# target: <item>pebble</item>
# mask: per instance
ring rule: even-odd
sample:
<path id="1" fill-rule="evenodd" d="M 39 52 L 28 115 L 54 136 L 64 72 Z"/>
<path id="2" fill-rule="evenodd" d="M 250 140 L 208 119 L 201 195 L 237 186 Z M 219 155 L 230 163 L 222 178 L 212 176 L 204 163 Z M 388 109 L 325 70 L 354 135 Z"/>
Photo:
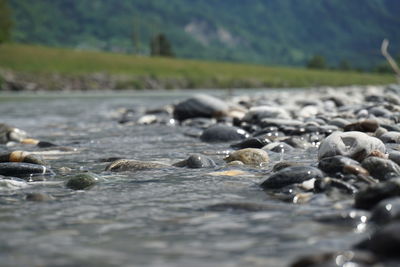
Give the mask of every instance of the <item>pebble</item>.
<path id="1" fill-rule="evenodd" d="M 350 166 L 348 165 L 355 166 L 359 166 L 361 167 L 360 163 L 350 158 L 344 156 L 338 155 L 337 156 L 327 157 L 321 159 L 318 164 L 318 168 L 329 174 L 342 173 L 345 166 Z"/>
<path id="2" fill-rule="evenodd" d="M 267 138 L 259 137 L 252 137 L 247 139 L 246 139 L 238 143 L 232 144 L 231 147 L 235 149 L 254 148 L 261 148 L 270 143 L 272 142 Z"/>
<path id="3" fill-rule="evenodd" d="M 0 155 L 0 162 L 22 162 L 35 164 L 42 165 L 46 165 L 46 163 L 41 159 L 36 156 L 24 151 L 13 151 L 13 152 L 5 154 Z"/>
<path id="4" fill-rule="evenodd" d="M 382 141 L 377 138 L 373 137 L 361 132 L 351 131 L 349 132 L 335 132 L 328 136 L 321 144 L 318 151 L 318 159 L 322 159 L 328 157 L 339 155 L 345 156 L 356 160 L 360 162 L 370 155 L 375 150 L 385 153 L 386 152 L 386 148 Z"/>
<path id="5" fill-rule="evenodd" d="M 374 132 L 379 128 L 379 124 L 376 120 L 366 119 L 368 120 L 364 120 L 346 125 L 344 127 L 344 131 L 350 131 L 369 132 Z"/>
<path id="6" fill-rule="evenodd" d="M 269 162 L 269 156 L 267 152 L 261 149 L 251 148 L 247 148 L 245 149 L 237 150 L 237 151 L 230 153 L 230 155 L 224 159 L 226 162 L 239 161 L 243 162 L 245 165 L 260 166 Z"/>
<path id="7" fill-rule="evenodd" d="M 246 131 L 242 129 L 237 127 L 219 124 L 212 126 L 203 131 L 203 132 L 200 137 L 200 140 L 204 142 L 210 142 L 208 143 L 219 142 L 228 142 L 246 139 L 250 136 L 249 135 Z"/>
<path id="8" fill-rule="evenodd" d="M 0 163 L 0 175 L 9 176 L 11 176 L 23 178 L 33 174 L 41 174 L 43 175 L 48 174 L 52 174 L 52 171 L 48 168 L 44 166 L 30 163 L 5 162 L 7 163 Z"/>
<path id="9" fill-rule="evenodd" d="M 167 168 L 171 166 L 165 164 L 154 162 L 144 161 L 125 159 L 121 159 L 116 161 L 115 161 L 110 164 L 106 167 L 105 171 L 119 172 L 128 171 L 138 171 L 152 169 L 153 169 Z"/>
<path id="10" fill-rule="evenodd" d="M 313 167 L 305 166 L 293 166 L 295 167 L 290 167 L 282 169 L 272 175 L 262 182 L 260 186 L 264 189 L 278 189 L 290 185 L 294 184 L 298 184 L 311 179 L 320 179 L 324 176 L 321 170 Z"/>
<path id="11" fill-rule="evenodd" d="M 381 135 L 379 137 L 380 140 L 385 143 L 394 143 L 399 144 L 400 142 L 400 132 L 396 132 L 390 131 L 385 133 L 384 133 Z"/>
<path id="12" fill-rule="evenodd" d="M 19 129 L 3 123 L 0 123 L 0 144 L 5 144 L 8 142 L 19 142 L 23 140 L 26 136 L 27 135 L 25 131 Z"/>

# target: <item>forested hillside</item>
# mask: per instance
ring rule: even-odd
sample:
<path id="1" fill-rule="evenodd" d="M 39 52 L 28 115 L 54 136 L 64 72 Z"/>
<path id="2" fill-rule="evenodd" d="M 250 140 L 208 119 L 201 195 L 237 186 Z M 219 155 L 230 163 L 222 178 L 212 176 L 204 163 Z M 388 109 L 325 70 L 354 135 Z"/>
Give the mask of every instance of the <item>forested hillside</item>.
<path id="1" fill-rule="evenodd" d="M 394 54 L 400 54 L 400 1 L 395 0 L 215 0 L 36 0 L 9 0 L 14 16 L 13 40 L 22 43 L 32 43 L 81 49 L 92 49 L 149 54 L 150 37 L 159 32 L 165 33 L 171 42 L 175 54 L 179 57 L 248 62 L 264 64 L 295 65 L 303 65 L 315 54 L 323 55 L 331 66 L 336 66 L 345 59 L 352 67 L 372 68 L 383 61 L 379 49 L 383 38 L 389 38 L 391 42 L 390 51 Z"/>

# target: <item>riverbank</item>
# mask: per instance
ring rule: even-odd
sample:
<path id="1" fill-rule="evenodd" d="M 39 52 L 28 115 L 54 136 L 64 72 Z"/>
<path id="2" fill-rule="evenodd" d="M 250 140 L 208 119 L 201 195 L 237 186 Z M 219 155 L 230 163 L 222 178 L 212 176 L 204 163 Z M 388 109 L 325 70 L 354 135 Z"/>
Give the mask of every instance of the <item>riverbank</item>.
<path id="1" fill-rule="evenodd" d="M 157 58 L 113 53 L 81 51 L 25 45 L 9 44 L 0 46 L 0 89 L 8 91 L 64 90 L 62 91 L 109 89 L 113 90 L 134 89 L 229 88 L 266 88 L 330 86 L 363 85 L 377 85 L 395 83 L 394 75 L 382 75 L 367 73 L 333 71 L 329 70 L 309 70 L 300 68 L 278 67 L 270 67 L 258 65 L 163 58 Z"/>

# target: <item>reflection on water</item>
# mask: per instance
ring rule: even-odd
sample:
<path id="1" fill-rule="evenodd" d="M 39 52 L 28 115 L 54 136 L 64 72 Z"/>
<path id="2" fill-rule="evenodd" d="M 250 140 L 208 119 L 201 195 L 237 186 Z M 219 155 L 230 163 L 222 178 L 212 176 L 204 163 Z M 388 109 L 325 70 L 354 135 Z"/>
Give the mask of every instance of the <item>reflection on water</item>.
<path id="1" fill-rule="evenodd" d="M 192 92 L 158 93 L 90 95 L 17 97 L 13 96 L 2 97 L 0 107 L 1 121 L 25 130 L 34 137 L 77 149 L 76 153 L 45 153 L 58 175 L 49 178 L 51 183 L 31 183 L 29 187 L 18 190 L 0 190 L 0 250 L 1 266 L 31 266 L 35 265 L 54 266 L 216 266 L 284 266 L 297 256 L 321 251 L 335 251 L 348 247 L 361 237 L 356 228 L 323 224 L 312 220 L 313 216 L 331 209 L 328 204 L 312 205 L 294 205 L 281 202 L 264 193 L 258 186 L 262 175 L 254 170 L 241 168 L 254 175 L 232 176 L 209 175 L 210 172 L 224 171 L 223 162 L 224 153 L 215 153 L 211 156 L 220 167 L 210 170 L 192 170 L 171 168 L 133 173 L 112 174 L 103 172 L 106 165 L 104 159 L 114 157 L 154 160 L 170 163 L 186 158 L 189 153 L 227 151 L 227 144 L 212 145 L 203 143 L 197 139 L 184 135 L 186 128 L 169 125 L 130 126 L 118 124 L 113 112 L 119 108 L 158 107 L 188 96 Z M 73 192 L 65 188 L 63 181 L 64 177 L 58 170 L 62 167 L 68 167 L 73 171 L 88 170 L 101 175 L 102 181 L 91 190 Z M 239 210 L 211 211 L 204 207 L 223 202 L 250 202 L 271 205 L 267 209 L 257 212 Z M 288 158 L 313 162 L 315 153 L 305 154 L 295 151 L 271 154 L 272 162 Z M 24 195 L 33 192 L 42 192 L 53 195 L 55 200 L 44 202 L 27 202 Z M 23 147 L 8 148 L 0 145 L 0 153 L 13 149 L 28 149 Z"/>

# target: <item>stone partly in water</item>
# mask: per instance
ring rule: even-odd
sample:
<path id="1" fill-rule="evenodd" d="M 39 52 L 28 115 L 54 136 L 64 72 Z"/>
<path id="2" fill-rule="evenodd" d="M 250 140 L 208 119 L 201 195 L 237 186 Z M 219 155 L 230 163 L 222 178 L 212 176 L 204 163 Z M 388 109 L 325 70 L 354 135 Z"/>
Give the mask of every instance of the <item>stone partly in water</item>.
<path id="1" fill-rule="evenodd" d="M 372 211 L 371 221 L 372 221 L 379 224 L 386 224 L 396 220 L 396 221 L 400 221 L 400 197 L 396 197 L 392 198 L 386 199 L 377 204 Z"/>
<path id="2" fill-rule="evenodd" d="M 267 152 L 261 149 L 251 148 L 245 148 L 247 149 L 242 149 L 231 153 L 225 160 L 226 162 L 239 161 L 243 162 L 246 165 L 260 166 L 269 162 L 269 157 Z"/>
<path id="3" fill-rule="evenodd" d="M 214 161 L 210 158 L 206 156 L 199 154 L 192 154 L 186 159 L 182 161 L 173 164 L 173 166 L 178 167 L 197 168 L 211 168 L 216 167 L 216 165 Z"/>
<path id="4" fill-rule="evenodd" d="M 0 175 L 8 176 L 12 176 L 16 177 L 25 178 L 30 175 L 35 174 L 41 174 L 43 175 L 48 174 L 52 174 L 51 170 L 50 169 L 45 167 L 45 166 L 35 164 L 27 163 L 7 162 L 5 163 L 0 163 Z"/>
<path id="5" fill-rule="evenodd" d="M 54 197 L 48 194 L 44 193 L 28 193 L 27 195 L 26 193 L 26 198 L 24 198 L 28 201 L 38 202 L 42 202 L 47 201 L 54 200 Z"/>
<path id="6" fill-rule="evenodd" d="M 260 137 L 253 137 L 244 140 L 238 143 L 232 144 L 231 147 L 235 149 L 254 148 L 261 148 L 270 143 L 271 142 L 269 139 Z"/>
<path id="7" fill-rule="evenodd" d="M 361 209 L 370 209 L 374 207 L 378 203 L 383 200 L 388 198 L 400 196 L 400 178 L 396 178 L 385 182 L 372 185 L 358 192 L 355 197 L 355 207 Z"/>
<path id="8" fill-rule="evenodd" d="M 229 108 L 227 104 L 221 100 L 217 98 L 207 95 L 197 95 L 177 104 L 174 109 L 173 114 L 174 118 L 180 121 L 191 118 L 203 117 L 208 118 L 214 117 L 218 117 L 227 113 Z"/>
<path id="9" fill-rule="evenodd" d="M 296 166 L 292 167 L 285 168 L 275 173 L 265 180 L 260 186 L 264 189 L 277 189 L 293 184 L 303 183 L 305 181 L 312 179 L 320 179 L 324 176 L 321 170 L 313 167 L 305 166 Z"/>
<path id="10" fill-rule="evenodd" d="M 98 178 L 93 175 L 89 173 L 82 173 L 74 176 L 69 179 L 66 184 L 66 187 L 75 190 L 82 190 L 87 189 L 93 186 L 98 182 Z"/>
<path id="11" fill-rule="evenodd" d="M 0 144 L 4 144 L 11 141 L 18 142 L 19 142 L 25 138 L 26 136 L 26 132 L 8 125 L 3 123 L 0 123 Z"/>
<path id="12" fill-rule="evenodd" d="M 46 163 L 42 160 L 36 156 L 27 152 L 21 151 L 13 151 L 13 152 L 5 154 L 0 155 L 0 162 L 22 162 L 35 164 L 42 165 L 46 165 Z"/>
<path id="13" fill-rule="evenodd" d="M 356 248 L 365 249 L 370 251 L 381 257 L 400 258 L 399 250 L 400 244 L 400 222 L 396 222 L 387 225 L 382 228 L 378 229 L 371 237 L 363 241 L 356 246 Z"/>
<path id="14" fill-rule="evenodd" d="M 171 166 L 167 165 L 161 163 L 144 161 L 134 160 L 125 159 L 121 159 L 113 162 L 109 165 L 107 166 L 105 170 L 108 171 L 116 172 L 129 171 L 138 171 L 150 169 L 157 169 L 170 167 Z"/>
<path id="15" fill-rule="evenodd" d="M 400 166 L 394 162 L 388 159 L 381 158 L 375 157 L 369 157 L 362 161 L 362 167 L 363 167 L 367 170 L 368 170 L 372 177 L 382 181 L 388 180 L 394 177 L 399 177 L 400 175 Z"/>
<path id="16" fill-rule="evenodd" d="M 203 131 L 203 132 L 200 137 L 200 139 L 204 142 L 227 142 L 240 140 L 245 139 L 249 137 L 248 133 L 242 129 L 236 127 L 219 124 L 212 126 Z"/>
<path id="17" fill-rule="evenodd" d="M 384 153 L 386 152 L 386 148 L 382 141 L 377 138 L 373 137 L 361 132 L 349 131 L 351 132 L 335 132 L 328 136 L 321 144 L 318 151 L 318 158 L 321 159 L 334 156 L 339 155 L 345 156 L 356 160 L 360 162 L 368 156 L 374 151 L 378 151 Z"/>

